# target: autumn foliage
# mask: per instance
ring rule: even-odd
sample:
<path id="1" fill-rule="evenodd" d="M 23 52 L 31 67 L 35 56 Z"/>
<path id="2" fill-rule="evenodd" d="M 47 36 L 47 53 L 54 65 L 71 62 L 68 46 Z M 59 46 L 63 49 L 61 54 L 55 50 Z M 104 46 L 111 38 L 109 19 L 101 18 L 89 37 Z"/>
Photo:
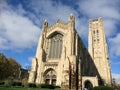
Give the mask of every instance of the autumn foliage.
<path id="1" fill-rule="evenodd" d="M 13 58 L 7 58 L 3 55 L 5 54 L 0 53 L 0 80 L 4 80 L 13 79 L 19 79 L 20 68 L 21 68 L 20 64 L 16 62 Z"/>

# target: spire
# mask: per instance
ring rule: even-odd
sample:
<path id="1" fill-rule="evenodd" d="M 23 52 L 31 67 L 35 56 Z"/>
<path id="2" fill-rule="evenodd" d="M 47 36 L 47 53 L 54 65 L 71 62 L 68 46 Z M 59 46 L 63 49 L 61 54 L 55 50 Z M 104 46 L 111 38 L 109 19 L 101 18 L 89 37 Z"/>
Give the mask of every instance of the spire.
<path id="1" fill-rule="evenodd" d="M 48 23 L 46 19 L 45 19 L 42 26 L 42 35 L 45 36 L 46 34 L 45 35 L 48 25 Z"/>
<path id="2" fill-rule="evenodd" d="M 73 13 L 71 13 L 68 20 L 71 21 L 73 21 L 73 23 L 75 19 Z"/>
<path id="3" fill-rule="evenodd" d="M 99 17 L 98 20 L 102 21 L 102 17 Z"/>
<path id="4" fill-rule="evenodd" d="M 48 23 L 46 19 L 45 19 L 43 23 L 42 30 L 42 32 L 46 32 L 45 31 L 48 26 Z"/>
<path id="5" fill-rule="evenodd" d="M 46 19 L 45 18 L 43 25 L 43 27 L 47 27 L 48 25 L 48 23 Z"/>

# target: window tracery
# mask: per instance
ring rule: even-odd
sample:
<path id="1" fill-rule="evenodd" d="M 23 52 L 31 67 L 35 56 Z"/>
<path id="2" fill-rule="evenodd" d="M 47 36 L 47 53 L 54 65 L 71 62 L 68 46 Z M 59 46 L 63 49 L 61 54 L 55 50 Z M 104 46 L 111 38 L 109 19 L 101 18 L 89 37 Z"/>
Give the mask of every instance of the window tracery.
<path id="1" fill-rule="evenodd" d="M 52 37 L 48 38 L 50 39 L 49 46 L 49 54 L 48 58 L 60 58 L 61 57 L 62 49 L 63 39 L 63 35 L 58 33 L 56 35 L 55 33 Z"/>

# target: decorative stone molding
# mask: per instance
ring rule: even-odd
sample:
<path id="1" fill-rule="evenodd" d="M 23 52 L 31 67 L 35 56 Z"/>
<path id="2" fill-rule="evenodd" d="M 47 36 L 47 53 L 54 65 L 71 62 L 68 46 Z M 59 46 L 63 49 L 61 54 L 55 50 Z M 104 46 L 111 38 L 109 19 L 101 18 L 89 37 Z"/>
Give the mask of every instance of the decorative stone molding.
<path id="1" fill-rule="evenodd" d="M 58 62 L 47 62 L 43 65 L 46 66 L 58 66 Z"/>
<path id="2" fill-rule="evenodd" d="M 55 28 L 59 28 L 58 27 L 63 29 L 66 30 L 68 29 L 68 24 L 66 23 L 62 23 L 62 22 L 58 20 L 57 22 L 47 28 L 47 32 L 49 32 L 55 29 Z"/>

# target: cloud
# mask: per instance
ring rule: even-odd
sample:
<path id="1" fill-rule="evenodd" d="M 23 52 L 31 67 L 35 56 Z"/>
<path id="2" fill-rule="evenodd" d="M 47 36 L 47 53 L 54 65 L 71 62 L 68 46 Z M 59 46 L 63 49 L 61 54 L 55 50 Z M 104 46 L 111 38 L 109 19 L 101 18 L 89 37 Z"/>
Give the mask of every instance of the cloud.
<path id="1" fill-rule="evenodd" d="M 119 0 L 113 1 L 109 1 L 108 3 L 108 0 L 102 0 L 98 1 L 94 0 L 88 1 L 90 0 L 84 0 L 86 1 L 81 1 L 78 3 L 76 4 L 78 4 L 81 11 L 85 11 L 82 13 L 90 17 L 97 17 L 102 16 L 108 18 L 110 18 L 119 19 L 120 15 L 119 17 L 119 11 L 118 13 L 119 7 L 116 7 L 120 4 L 116 4 L 120 1 Z"/>
<path id="2" fill-rule="evenodd" d="M 37 16 L 39 16 L 40 21 L 42 24 L 43 19 L 47 19 L 49 24 L 51 25 L 53 23 L 58 19 L 60 19 L 62 21 L 67 22 L 68 20 L 69 15 L 72 13 L 74 14 L 75 18 L 75 25 L 76 29 L 82 38 L 86 39 L 87 38 L 88 28 L 88 19 L 81 17 L 80 19 L 79 15 L 80 13 L 76 10 L 72 7 L 74 6 L 69 6 L 61 3 L 61 2 L 58 1 L 58 2 L 47 0 L 48 1 L 43 0 L 39 1 L 40 0 L 35 1 L 31 0 L 30 4 L 29 2 L 28 8 L 29 8 L 33 11 L 34 11 Z"/>
<path id="3" fill-rule="evenodd" d="M 115 80 L 115 82 L 120 84 L 120 74 L 112 74 L 112 78 L 116 79 Z"/>
<path id="4" fill-rule="evenodd" d="M 35 25 L 34 24 L 28 17 L 27 17 L 23 15 L 27 12 L 22 8 L 22 5 L 18 5 L 18 7 L 15 7 L 17 8 L 13 10 L 11 6 L 4 2 L 3 2 L 0 10 L 1 14 L 0 12 L 0 33 L 1 31 L 0 36 L 0 48 L 4 50 L 5 48 L 6 50 L 10 49 L 14 50 L 15 49 L 20 49 L 31 48 L 36 45 L 36 44 L 38 40 L 38 38 L 40 34 L 40 29 Z"/>
<path id="5" fill-rule="evenodd" d="M 44 18 L 48 19 L 49 22 L 52 23 L 56 21 L 58 19 L 62 19 L 63 21 L 67 21 L 68 19 L 69 14 L 72 13 L 76 13 L 76 11 L 70 7 L 62 4 L 60 2 L 56 3 L 55 1 L 46 0 L 48 1 L 41 0 L 40 2 L 39 0 L 35 1 L 31 0 L 30 4 L 27 6 L 32 8 L 29 8 L 35 12 L 35 14 L 39 15 L 40 18 L 42 18 L 46 19 Z"/>
<path id="6" fill-rule="evenodd" d="M 103 22 L 105 33 L 108 39 L 109 38 L 113 36 L 116 35 L 117 31 L 116 25 L 117 21 L 116 20 L 104 18 L 103 21 Z"/>
<path id="7" fill-rule="evenodd" d="M 27 63 L 25 63 L 23 67 L 25 69 L 30 70 L 31 66 L 31 64 Z"/>
<path id="8" fill-rule="evenodd" d="M 29 58 L 28 56 L 28 61 L 30 61 L 31 62 L 34 56 L 30 56 Z"/>
<path id="9" fill-rule="evenodd" d="M 102 17 L 105 31 L 107 38 L 110 42 L 109 43 L 110 50 L 111 53 L 117 56 L 120 56 L 120 50 L 118 49 L 120 44 L 118 40 L 118 42 L 115 42 L 119 35 L 120 32 L 117 29 L 117 23 L 119 23 L 120 21 L 120 15 L 119 6 L 118 4 L 120 1 L 118 0 L 113 1 L 103 0 L 98 1 L 94 0 L 88 1 L 90 0 L 83 0 L 77 1 L 74 3 L 70 5 L 63 4 L 63 3 L 59 1 L 47 0 L 37 0 L 35 1 L 31 0 L 27 1 L 28 0 L 24 1 L 23 0 L 24 4 L 20 4 L 16 6 L 10 5 L 9 5 L 6 3 L 5 2 L 0 5 L 1 10 L 0 23 L 0 47 L 3 49 L 22 48 L 32 48 L 37 42 L 38 38 L 40 34 L 40 29 L 44 19 L 47 19 L 49 24 L 50 24 L 54 23 L 57 19 L 61 19 L 62 21 L 67 22 L 69 17 L 70 13 L 73 13 L 75 16 L 75 23 L 76 29 L 80 36 L 83 40 L 87 40 L 88 34 L 88 20 L 91 19 L 95 19 L 99 17 Z M 112 43 L 114 43 L 114 41 L 116 45 L 113 47 L 112 48 Z M 26 8 L 23 8 L 23 5 L 25 5 Z M 76 8 L 73 7 L 77 6 L 76 7 Z M 112 37 L 115 36 L 117 37 Z"/>
<path id="10" fill-rule="evenodd" d="M 120 33 L 119 33 L 114 37 L 109 39 L 109 41 L 111 44 L 111 50 L 110 48 L 111 55 L 116 56 L 120 56 Z"/>
<path id="11" fill-rule="evenodd" d="M 109 62 L 113 65 L 120 65 L 120 61 L 113 60 L 115 61 L 111 61 Z"/>
<path id="12" fill-rule="evenodd" d="M 95 19 L 99 17 L 102 17 L 103 21 L 103 24 L 105 32 L 107 38 L 106 38 L 108 42 L 106 42 L 110 45 L 108 46 L 109 48 L 109 54 L 111 58 L 109 58 L 113 61 L 115 56 L 120 57 L 120 32 L 118 28 L 120 28 L 119 25 L 120 27 L 120 11 L 119 7 L 120 9 L 119 5 L 120 1 L 118 0 L 113 1 L 103 0 L 82 0 L 78 2 L 76 2 L 76 5 L 78 5 L 78 9 L 77 9 L 82 15 L 83 16 L 79 19 L 83 18 L 81 19 L 86 19 L 85 22 L 85 23 L 88 22 L 88 19 Z M 86 24 L 84 24 L 82 25 L 83 29 L 86 29 Z M 118 61 L 118 59 L 116 63 L 120 62 Z M 84 30 L 83 33 L 85 33 Z"/>
<path id="13" fill-rule="evenodd" d="M 81 14 L 84 14 L 82 15 L 92 19 L 96 18 L 101 17 L 103 18 L 105 30 L 107 37 L 115 35 L 116 31 L 116 24 L 119 20 L 120 22 L 120 16 L 119 7 L 118 2 L 119 4 L 119 0 L 112 1 L 104 0 L 98 0 L 100 1 L 96 0 L 86 0 L 84 1 L 85 0 L 81 1 L 78 3 L 77 4 L 79 7 L 80 12 L 84 12 Z"/>

